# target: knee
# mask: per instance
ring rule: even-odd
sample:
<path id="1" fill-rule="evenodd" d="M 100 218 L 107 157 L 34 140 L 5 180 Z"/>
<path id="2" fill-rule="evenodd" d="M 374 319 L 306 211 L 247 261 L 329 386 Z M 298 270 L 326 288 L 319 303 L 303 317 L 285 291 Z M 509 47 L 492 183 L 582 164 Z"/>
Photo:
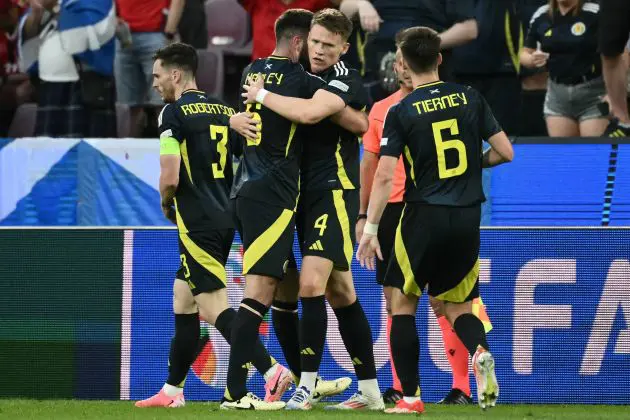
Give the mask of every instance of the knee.
<path id="1" fill-rule="evenodd" d="M 312 270 L 307 272 L 303 271 L 301 274 L 299 284 L 299 297 L 312 297 L 319 296 L 325 294 L 328 277 L 322 273 L 317 270 Z"/>
<path id="2" fill-rule="evenodd" d="M 249 275 L 246 278 L 246 285 L 243 298 L 246 298 L 255 300 L 267 307 L 270 307 L 275 294 L 278 281 L 274 278 L 265 276 Z"/>

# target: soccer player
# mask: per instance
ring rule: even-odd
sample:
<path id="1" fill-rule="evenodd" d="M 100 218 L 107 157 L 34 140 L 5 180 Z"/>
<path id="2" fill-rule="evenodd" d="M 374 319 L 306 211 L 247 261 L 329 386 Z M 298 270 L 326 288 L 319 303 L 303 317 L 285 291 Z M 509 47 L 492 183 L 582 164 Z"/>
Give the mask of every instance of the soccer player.
<path id="1" fill-rule="evenodd" d="M 285 404 L 280 401 L 264 403 L 246 389 L 247 373 L 246 364 L 251 358 L 258 335 L 258 328 L 273 299 L 278 282 L 282 279 L 289 263 L 295 226 L 294 219 L 299 187 L 299 162 L 301 155 L 303 133 L 297 124 L 258 104 L 249 104 L 246 110 L 257 120 L 260 130 L 245 140 L 243 158 L 238 168 L 232 194 L 235 202 L 237 221 L 244 247 L 243 268 L 246 284 L 244 294 L 234 325 L 226 390 L 221 409 L 242 409 L 275 410 L 283 408 Z M 273 92 L 309 97 L 323 84 L 321 80 L 305 72 L 299 62 L 312 17 L 312 13 L 302 9 L 294 9 L 284 12 L 275 23 L 276 47 L 272 55 L 266 58 L 255 60 L 246 71 L 245 79 L 251 83 L 257 79 Z"/>
<path id="2" fill-rule="evenodd" d="M 443 301 L 446 317 L 472 356 L 478 391 L 478 402 L 482 408 L 495 406 L 499 391 L 494 366 L 482 321 L 472 314 L 472 300 L 479 296 L 478 276 L 479 272 L 480 206 L 485 199 L 481 183 L 482 169 L 513 160 L 513 150 L 507 137 L 498 124 L 485 100 L 473 89 L 439 80 L 437 69 L 441 61 L 440 40 L 436 32 L 426 27 L 418 27 L 405 30 L 399 45 L 415 89 L 399 103 L 391 107 L 386 118 L 378 165 L 371 193 L 367 220 L 357 255 L 363 266 L 374 269 L 374 255 L 383 258 L 377 235 L 380 220 L 392 188 L 392 179 L 399 157 L 403 154 L 406 176 L 404 200 L 406 204 L 396 231 L 392 257 L 385 278 L 385 285 L 394 287 L 391 300 L 392 312 L 391 343 L 394 362 L 405 395 L 388 413 L 416 413 L 425 411 L 418 390 L 418 374 L 419 342 L 415 325 L 415 315 L 419 297 L 426 286 L 429 295 Z M 486 138 L 491 147 L 482 155 L 482 142 Z"/>
<path id="3" fill-rule="evenodd" d="M 309 410 L 325 342 L 327 323 L 326 296 L 339 322 L 340 334 L 353 362 L 359 383 L 357 393 L 341 404 L 326 407 L 332 409 L 361 409 L 380 410 L 384 408 L 376 376 L 370 326 L 355 291 L 350 267 L 354 246 L 354 222 L 358 214 L 359 158 L 359 146 L 356 134 L 324 119 L 346 108 L 354 108 L 356 112 L 364 107 L 367 100 L 360 74 L 355 70 L 349 69 L 338 59 L 348 50 L 347 40 L 352 31 L 352 23 L 337 9 L 324 9 L 314 14 L 308 39 L 311 70 L 325 81 L 326 85 L 309 99 L 291 98 L 267 92 L 259 82 L 246 87 L 248 102 L 255 101 L 291 120 L 303 124 L 316 124 L 308 128 L 301 170 L 301 190 L 297 215 L 298 235 L 303 256 L 299 292 L 303 310 L 299 325 L 301 364 L 302 371 L 298 388 L 286 407 L 290 409 Z"/>
<path id="4" fill-rule="evenodd" d="M 154 57 L 153 85 L 166 103 L 158 119 L 160 131 L 160 185 L 161 205 L 165 216 L 178 226 L 181 265 L 174 281 L 173 307 L 175 315 L 175 334 L 171 343 L 168 378 L 159 393 L 148 399 L 135 403 L 139 407 L 181 407 L 185 404 L 183 388 L 188 371 L 197 354 L 200 335 L 200 316 L 218 329 L 229 344 L 236 311 L 228 306 L 225 266 L 234 235 L 233 211 L 229 196 L 232 178 L 231 157 L 231 134 L 228 127 L 230 115 L 235 111 L 215 98 L 210 98 L 197 88 L 194 75 L 197 69 L 197 54 L 194 48 L 186 44 L 176 43 L 157 51 Z M 269 356 L 260 340 L 252 342 L 251 362 L 267 379 L 266 388 L 286 391 L 290 383 L 289 371 Z"/>
<path id="5" fill-rule="evenodd" d="M 360 242 L 367 216 L 367 207 L 378 160 L 385 116 L 390 107 L 406 97 L 413 89 L 413 85 L 403 64 L 402 53 L 398 47 L 394 64 L 394 71 L 397 76 L 400 89 L 385 99 L 374 104 L 369 116 L 369 130 L 363 137 L 364 152 L 361 164 L 361 193 L 360 212 L 356 226 L 357 242 Z M 443 304 L 431 296 L 429 300 L 441 330 L 446 354 L 453 373 L 452 390 L 439 402 L 443 404 L 469 404 L 473 402 L 470 397 L 469 364 L 468 351 L 452 329 L 452 327 L 444 315 Z M 403 197 L 405 186 L 405 172 L 403 160 L 399 158 L 392 182 L 392 190 L 379 225 L 378 236 L 384 260 L 376 259 L 376 279 L 378 284 L 383 285 L 394 244 L 395 232 L 404 206 Z M 401 385 L 395 369 L 390 347 L 390 359 L 393 387 L 386 390 L 383 396 L 385 402 L 394 403 L 403 397 Z M 476 298 L 473 302 L 473 312 L 483 320 L 487 333 L 492 328 L 481 300 Z M 390 299 L 392 291 L 391 286 L 382 286 L 388 315 L 387 326 L 388 339 L 391 331 L 391 310 Z M 399 45 L 404 29 L 397 34 L 396 44 Z"/>

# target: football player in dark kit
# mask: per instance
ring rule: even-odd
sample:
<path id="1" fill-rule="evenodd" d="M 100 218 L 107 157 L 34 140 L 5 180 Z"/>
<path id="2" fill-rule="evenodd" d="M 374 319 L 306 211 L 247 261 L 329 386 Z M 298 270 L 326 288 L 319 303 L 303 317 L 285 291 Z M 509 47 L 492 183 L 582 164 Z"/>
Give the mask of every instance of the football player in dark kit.
<path id="1" fill-rule="evenodd" d="M 339 58 L 348 48 L 347 40 L 352 31 L 352 23 L 337 9 L 324 9 L 314 14 L 308 38 L 308 48 L 311 70 L 325 81 L 322 89 L 309 99 L 285 97 L 275 93 L 266 94 L 260 101 L 262 84 L 258 83 L 247 87 L 247 100 L 258 102 L 292 121 L 313 126 L 305 127 L 304 152 L 301 167 L 300 195 L 296 218 L 303 259 L 299 282 L 299 294 L 303 309 L 300 321 L 301 378 L 298 388 L 286 408 L 304 410 L 310 409 L 315 383 L 325 343 L 327 320 L 325 301 L 328 300 L 339 322 L 339 331 L 353 362 L 359 383 L 357 393 L 341 404 L 326 407 L 330 409 L 354 410 L 361 409 L 380 410 L 384 408 L 376 376 L 370 327 L 354 288 L 350 267 L 354 246 L 354 222 L 358 216 L 359 198 L 359 144 L 357 135 L 325 118 L 341 110 L 353 109 L 356 113 L 365 106 L 367 98 L 360 75 L 356 70 L 348 68 Z M 274 308 L 286 303 L 275 299 Z"/>
<path id="2" fill-rule="evenodd" d="M 415 321 L 418 300 L 426 286 L 429 295 L 443 301 L 446 316 L 471 355 L 478 389 L 478 402 L 482 408 L 495 406 L 499 391 L 494 369 L 494 359 L 490 353 L 483 322 L 472 313 L 472 300 L 479 296 L 480 207 L 485 198 L 482 188 L 482 169 L 513 160 L 513 148 L 482 96 L 471 88 L 438 80 L 438 67 L 441 62 L 440 40 L 436 31 L 425 27 L 415 27 L 404 32 L 400 48 L 415 89 L 388 112 L 381 141 L 380 158 L 371 193 L 367 220 L 357 255 L 363 266 L 374 269 L 374 255 L 383 259 L 377 235 L 378 225 L 390 194 L 393 176 L 398 159 L 402 154 L 406 171 L 405 207 L 396 231 L 393 253 L 385 278 L 385 284 L 393 287 L 391 306 L 393 315 L 390 341 L 394 363 L 402 385 L 404 398 L 386 412 L 399 413 L 423 412 L 424 406 L 417 391 L 419 383 L 418 373 L 419 343 Z M 482 143 L 486 139 L 492 147 L 482 154 Z"/>
<path id="3" fill-rule="evenodd" d="M 185 403 L 183 389 L 188 371 L 198 353 L 200 334 L 200 317 L 216 327 L 229 344 L 236 311 L 228 306 L 225 266 L 234 236 L 234 224 L 232 206 L 229 196 L 233 176 L 231 143 L 234 135 L 229 129 L 229 118 L 235 111 L 217 99 L 209 97 L 197 88 L 195 77 L 198 62 L 196 50 L 188 44 L 175 43 L 157 51 L 154 57 L 153 84 L 166 103 L 158 119 L 160 133 L 160 185 L 161 205 L 165 216 L 178 226 L 180 257 L 181 264 L 173 287 L 173 307 L 175 315 L 175 331 L 169 355 L 169 375 L 163 388 L 154 396 L 135 404 L 139 407 L 182 407 Z M 283 388 L 283 373 L 289 371 L 271 358 L 260 341 L 256 341 L 251 352 L 253 364 L 266 379 L 268 388 Z"/>

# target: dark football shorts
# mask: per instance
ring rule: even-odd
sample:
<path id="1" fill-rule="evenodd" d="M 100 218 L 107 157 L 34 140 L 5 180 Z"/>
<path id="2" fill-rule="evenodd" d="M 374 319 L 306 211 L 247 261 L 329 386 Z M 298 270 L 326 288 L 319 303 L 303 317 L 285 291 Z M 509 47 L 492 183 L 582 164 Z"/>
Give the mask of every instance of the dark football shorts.
<path id="1" fill-rule="evenodd" d="M 234 229 L 217 229 L 212 230 L 184 233 L 179 233 L 180 267 L 177 272 L 176 278 L 187 282 L 193 295 L 215 291 L 226 287 L 227 278 L 225 267 L 231 247 L 234 235 Z"/>
<path id="2" fill-rule="evenodd" d="M 359 190 L 334 190 L 310 191 L 302 193 L 299 200 L 296 221 L 298 237 L 303 257 L 308 255 L 321 257 L 332 261 L 336 270 L 345 271 L 349 270 L 354 252 L 355 238 L 355 225 L 359 207 Z"/>
<path id="3" fill-rule="evenodd" d="M 599 14 L 599 49 L 600 53 L 607 57 L 614 57 L 622 54 L 627 43 L 630 33 L 630 1 L 626 0 L 601 0 Z"/>
<path id="4" fill-rule="evenodd" d="M 404 294 L 420 296 L 427 285 L 429 295 L 446 302 L 463 303 L 479 297 L 478 279 L 479 275 L 480 219 L 481 209 L 480 205 L 469 207 L 455 207 L 433 206 L 417 203 L 407 203 L 396 231 L 393 250 L 384 285 L 400 288 Z"/>
<path id="5" fill-rule="evenodd" d="M 378 234 L 377 234 L 383 257 L 383 260 L 376 258 L 376 280 L 378 284 L 383 285 L 390 259 L 393 254 L 394 240 L 396 231 L 404 206 L 404 202 L 398 202 L 394 203 L 388 203 L 385 208 L 378 227 Z"/>
<path id="6" fill-rule="evenodd" d="M 243 265 L 243 274 L 259 275 L 271 277 L 281 280 L 288 266 L 294 238 L 295 222 L 295 211 L 278 207 L 244 197 L 238 196 L 236 200 L 236 215 L 238 227 L 244 248 Z"/>

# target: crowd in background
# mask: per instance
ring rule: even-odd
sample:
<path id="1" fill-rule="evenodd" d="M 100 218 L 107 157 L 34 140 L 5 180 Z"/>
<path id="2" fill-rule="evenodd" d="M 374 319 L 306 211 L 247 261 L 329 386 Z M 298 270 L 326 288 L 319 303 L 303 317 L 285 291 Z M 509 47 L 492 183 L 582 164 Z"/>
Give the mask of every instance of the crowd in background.
<path id="1" fill-rule="evenodd" d="M 596 136 L 602 134 L 609 121 L 598 41 L 598 1 L 534 0 L 237 0 L 208 0 L 0 0 L 0 136 L 12 135 L 10 128 L 18 107 L 31 103 L 35 116 L 33 135 L 59 137 L 155 137 L 155 120 L 163 101 L 152 88 L 152 57 L 156 50 L 175 40 L 189 43 L 200 50 L 213 50 L 221 68 L 199 69 L 222 76 L 217 94 L 234 106 L 238 98 L 240 72 L 250 60 L 270 54 L 274 46 L 273 25 L 276 18 L 288 8 L 304 8 L 314 11 L 327 7 L 337 7 L 355 22 L 350 51 L 343 58 L 348 65 L 361 70 L 372 103 L 385 97 L 397 89 L 393 66 L 394 37 L 400 29 L 413 26 L 428 26 L 441 33 L 444 62 L 440 70 L 442 79 L 471 85 L 484 95 L 505 131 L 511 135 Z M 247 12 L 244 24 L 230 23 L 236 7 Z M 225 36 L 219 30 L 221 21 L 239 28 L 227 28 Z M 244 39 L 235 40 L 234 31 L 242 31 Z M 568 3 L 577 3 L 577 7 L 562 9 Z M 121 117 L 127 122 L 121 130 Z"/>

